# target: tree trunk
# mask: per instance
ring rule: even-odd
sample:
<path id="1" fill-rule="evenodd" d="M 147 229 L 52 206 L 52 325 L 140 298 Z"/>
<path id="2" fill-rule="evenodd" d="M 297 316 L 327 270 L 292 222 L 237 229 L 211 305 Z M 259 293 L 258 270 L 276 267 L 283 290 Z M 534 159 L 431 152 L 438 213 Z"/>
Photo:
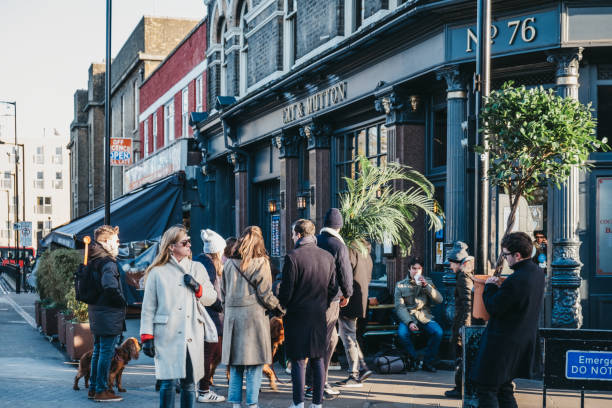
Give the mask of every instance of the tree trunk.
<path id="1" fill-rule="evenodd" d="M 520 200 L 521 194 L 517 194 L 512 202 L 511 199 L 511 209 L 510 213 L 508 217 L 506 229 L 504 233 L 504 237 L 511 232 L 515 222 L 516 213 Z M 494 274 L 494 276 L 498 276 L 502 273 L 504 257 L 500 254 L 497 260 L 496 267 Z"/>

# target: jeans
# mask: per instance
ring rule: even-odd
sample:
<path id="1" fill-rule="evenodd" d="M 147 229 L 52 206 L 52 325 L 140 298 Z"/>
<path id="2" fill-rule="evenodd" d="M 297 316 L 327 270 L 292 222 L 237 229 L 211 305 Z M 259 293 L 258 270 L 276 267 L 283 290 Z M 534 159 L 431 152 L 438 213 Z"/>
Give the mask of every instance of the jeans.
<path id="1" fill-rule="evenodd" d="M 96 393 L 100 393 L 111 387 L 108 383 L 110 366 L 113 359 L 118 337 L 116 336 L 108 336 L 94 335 L 94 344 L 91 362 L 90 373 L 90 389 L 92 386 Z"/>
<path id="2" fill-rule="evenodd" d="M 216 368 L 220 362 L 222 353 L 222 338 L 220 335 L 217 343 L 211 343 L 205 342 L 205 357 L 204 361 L 205 367 L 205 374 L 203 378 L 199 381 L 199 391 L 203 393 L 209 391 Z"/>
<path id="3" fill-rule="evenodd" d="M 357 340 L 357 318 L 341 317 L 339 319 L 339 335 L 343 343 L 347 358 L 349 375 L 351 375 L 357 378 L 359 375 L 360 370 L 366 370 L 367 366 L 364 360 L 364 357 Z"/>
<path id="4" fill-rule="evenodd" d="M 439 324 L 432 319 L 428 324 L 416 323 L 420 331 L 425 333 L 428 337 L 427 345 L 425 349 L 424 360 L 425 363 L 433 363 L 437 358 L 439 348 L 443 332 L 443 331 Z M 417 355 L 411 337 L 411 332 L 407 325 L 402 322 L 400 322 L 398 330 L 398 335 L 400 342 L 411 358 L 416 359 Z"/>
<path id="5" fill-rule="evenodd" d="M 498 386 L 492 386 L 476 385 L 476 391 L 478 398 L 478 406 L 481 408 L 519 408 L 513 394 L 513 385 L 511 380 Z"/>
<path id="6" fill-rule="evenodd" d="M 305 381 L 306 359 L 295 360 L 291 359 L 291 370 L 293 397 L 294 406 L 304 402 L 305 390 L 304 391 Z M 324 389 L 325 368 L 323 358 L 314 358 L 308 360 L 308 364 L 312 367 L 313 377 L 313 396 L 312 398 L 313 404 L 317 405 L 322 404 Z"/>
<path id="7" fill-rule="evenodd" d="M 262 379 L 262 371 L 263 365 L 253 365 L 249 366 L 239 365 L 230 365 L 230 375 L 228 397 L 227 402 L 234 404 L 241 404 L 242 400 L 242 385 L 244 375 L 246 371 L 246 401 L 247 405 L 256 405 L 258 402 L 259 393 Z"/>
<path id="8" fill-rule="evenodd" d="M 327 378 L 328 368 L 333 354 L 336 348 L 338 341 L 338 333 L 336 328 L 336 324 L 338 320 L 340 307 L 339 306 L 339 301 L 333 301 L 330 305 L 326 312 L 327 333 L 326 342 L 327 347 L 324 359 L 324 367 L 325 371 L 324 384 L 327 383 Z M 306 373 L 306 383 L 309 387 L 313 385 L 311 364 L 308 363 Z"/>
<path id="9" fill-rule="evenodd" d="M 193 367 L 189 353 L 187 350 L 186 359 L 186 377 L 180 380 L 180 408 L 193 408 L 195 403 L 195 387 L 193 375 Z M 175 387 L 176 379 L 165 379 L 160 381 L 160 408 L 174 408 L 175 404 Z"/>

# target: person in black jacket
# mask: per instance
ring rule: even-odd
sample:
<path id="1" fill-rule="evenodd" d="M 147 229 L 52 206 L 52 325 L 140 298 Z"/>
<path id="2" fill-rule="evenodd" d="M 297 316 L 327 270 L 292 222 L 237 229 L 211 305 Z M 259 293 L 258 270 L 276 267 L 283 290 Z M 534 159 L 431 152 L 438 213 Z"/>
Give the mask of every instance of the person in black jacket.
<path id="1" fill-rule="evenodd" d="M 89 256 L 90 260 L 88 266 L 100 284 L 101 294 L 96 303 L 88 305 L 88 311 L 90 327 L 94 338 L 94 345 L 91 363 L 90 383 L 88 397 L 97 401 L 108 402 L 121 401 L 122 397 L 115 395 L 113 391 L 108 390 L 108 381 L 110 365 L 114 354 L 119 335 L 125 330 L 126 307 L 127 303 L 124 296 L 118 267 L 116 261 L 119 245 L 119 228 L 104 225 L 94 230 L 94 239 L 89 249 Z"/>
<path id="2" fill-rule="evenodd" d="M 348 249 L 339 233 L 343 225 L 343 219 L 340 211 L 336 208 L 331 208 L 327 212 L 324 218 L 324 227 L 316 237 L 318 247 L 323 249 L 330 253 L 334 258 L 336 279 L 339 289 L 336 295 L 330 305 L 326 313 L 327 331 L 327 347 L 325 359 L 325 378 L 327 379 L 328 368 L 334 351 L 338 342 L 338 333 L 336 327 L 339 316 L 339 311 L 341 307 L 345 307 L 353 293 L 353 273 L 348 253 Z M 326 380 L 325 385 L 325 392 L 326 398 L 332 398 L 340 393 L 330 386 Z M 307 384 L 311 386 L 310 364 L 307 374 Z M 310 394 L 311 390 L 309 389 L 306 394 Z"/>
<path id="3" fill-rule="evenodd" d="M 504 237 L 501 243 L 502 255 L 514 272 L 501 283 L 499 278 L 491 277 L 486 281 L 483 297 L 483 301 L 490 318 L 482 338 L 472 378 L 476 384 L 480 407 L 518 407 L 513 394 L 513 378 L 529 376 L 535 354 L 535 345 L 545 284 L 545 275 L 531 259 L 533 245 L 529 236 L 523 232 L 515 232 Z"/>
<path id="4" fill-rule="evenodd" d="M 305 395 L 304 391 L 306 358 L 312 368 L 313 380 L 313 407 L 321 407 L 324 392 L 326 347 L 327 339 L 326 312 L 330 303 L 337 293 L 337 286 L 335 276 L 335 263 L 333 258 L 328 252 L 317 247 L 317 240 L 314 235 L 315 227 L 311 220 L 300 219 L 293 226 L 292 238 L 295 244 L 295 249 L 287 253 L 284 262 L 278 298 L 281 306 L 287 309 L 284 320 L 286 352 L 291 361 L 291 370 L 293 389 L 293 407 L 303 408 Z"/>

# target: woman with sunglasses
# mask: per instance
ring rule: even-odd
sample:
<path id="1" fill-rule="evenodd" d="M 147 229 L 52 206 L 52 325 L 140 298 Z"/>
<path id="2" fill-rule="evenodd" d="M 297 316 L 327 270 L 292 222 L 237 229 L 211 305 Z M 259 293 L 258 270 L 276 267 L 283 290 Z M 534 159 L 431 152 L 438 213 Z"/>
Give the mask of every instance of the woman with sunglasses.
<path id="1" fill-rule="evenodd" d="M 204 376 L 204 341 L 217 342 L 217 334 L 215 326 L 204 308 L 217 301 L 217 294 L 203 265 L 191 260 L 191 241 L 184 226 L 178 225 L 170 228 L 163 234 L 157 256 L 145 274 L 145 291 L 142 306 L 140 331 L 144 354 L 155 358 L 155 367 L 156 379 L 161 380 L 160 393 L 160 408 L 173 408 L 175 404 L 175 381 L 180 378 L 180 408 L 193 408 L 195 400 L 195 382 Z"/>

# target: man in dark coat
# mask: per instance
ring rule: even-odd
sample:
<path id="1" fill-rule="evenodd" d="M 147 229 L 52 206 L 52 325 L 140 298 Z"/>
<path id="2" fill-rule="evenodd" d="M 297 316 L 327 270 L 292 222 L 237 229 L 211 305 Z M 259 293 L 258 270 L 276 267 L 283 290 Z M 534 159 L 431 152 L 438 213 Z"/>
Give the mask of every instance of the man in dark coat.
<path id="1" fill-rule="evenodd" d="M 284 319 L 286 352 L 291 361 L 291 371 L 293 387 L 293 407 L 303 407 L 306 363 L 306 358 L 312 367 L 313 377 L 313 407 L 321 407 L 325 377 L 325 365 L 327 332 L 326 321 L 326 311 L 330 303 L 337 293 L 334 259 L 328 252 L 317 247 L 314 224 L 308 220 L 300 219 L 294 225 L 292 238 L 295 244 L 295 249 L 287 253 L 284 263 L 278 298 L 280 303 L 287 311 Z"/>
<path id="2" fill-rule="evenodd" d="M 94 339 L 94 345 L 91 363 L 90 384 L 88 396 L 96 401 L 108 402 L 121 401 L 121 397 L 108 390 L 108 380 L 110 366 L 118 339 L 125 327 L 126 309 L 127 304 L 124 296 L 119 272 L 116 261 L 119 245 L 118 233 L 120 228 L 104 225 L 94 230 L 94 241 L 90 247 L 89 254 L 90 261 L 87 267 L 91 270 L 100 286 L 101 294 L 96 303 L 88 305 L 89 322 Z"/>
<path id="3" fill-rule="evenodd" d="M 368 297 L 368 289 L 372 275 L 373 263 L 370 253 L 371 245 L 367 242 L 363 242 L 363 252 L 358 249 L 352 247 L 348 248 L 351 265 L 353 272 L 353 293 L 347 305 L 340 310 L 339 325 L 339 335 L 343 343 L 347 358 L 349 377 L 337 383 L 338 386 L 351 387 L 362 387 L 364 382 L 372 373 L 368 368 L 357 340 L 357 320 L 366 316 Z"/>
<path id="4" fill-rule="evenodd" d="M 329 365 L 338 342 L 338 333 L 336 327 L 339 316 L 339 311 L 341 307 L 345 307 L 353 293 L 353 273 L 348 253 L 348 249 L 339 233 L 343 225 L 343 219 L 340 211 L 336 208 L 331 208 L 327 212 L 324 218 L 324 226 L 317 237 L 317 245 L 328 252 L 333 256 L 335 263 L 335 274 L 339 289 L 336 295 L 330 305 L 326 313 L 327 331 L 327 347 L 325 359 L 325 374 L 326 379 Z M 339 395 L 339 391 L 335 390 L 326 380 L 325 391 L 326 398 L 332 398 Z M 307 385 L 311 385 L 311 380 L 310 370 L 307 371 Z M 309 395 L 310 389 L 307 392 Z"/>
<path id="5" fill-rule="evenodd" d="M 513 394 L 512 379 L 519 377 L 527 377 L 530 373 L 535 353 L 535 346 L 545 282 L 545 275 L 531 259 L 533 245 L 529 236 L 523 232 L 515 232 L 504 237 L 501 243 L 502 253 L 508 264 L 515 271 L 500 284 L 499 278 L 491 277 L 486 281 L 483 297 L 484 303 L 490 318 L 482 338 L 477 359 L 473 373 L 473 379 L 476 384 L 480 407 L 518 407 Z"/>
<path id="6" fill-rule="evenodd" d="M 455 345 L 455 356 L 456 360 L 455 377 L 455 387 L 445 392 L 445 397 L 461 399 L 462 393 L 462 371 L 463 361 L 462 357 L 463 353 L 460 331 L 461 327 L 471 325 L 471 313 L 473 280 L 474 257 L 468 255 L 468 245 L 460 241 L 456 241 L 451 249 L 448 253 L 448 260 L 450 265 L 450 269 L 456 274 L 456 281 L 454 294 L 455 298 L 455 310 L 452 329 L 451 345 Z"/>

